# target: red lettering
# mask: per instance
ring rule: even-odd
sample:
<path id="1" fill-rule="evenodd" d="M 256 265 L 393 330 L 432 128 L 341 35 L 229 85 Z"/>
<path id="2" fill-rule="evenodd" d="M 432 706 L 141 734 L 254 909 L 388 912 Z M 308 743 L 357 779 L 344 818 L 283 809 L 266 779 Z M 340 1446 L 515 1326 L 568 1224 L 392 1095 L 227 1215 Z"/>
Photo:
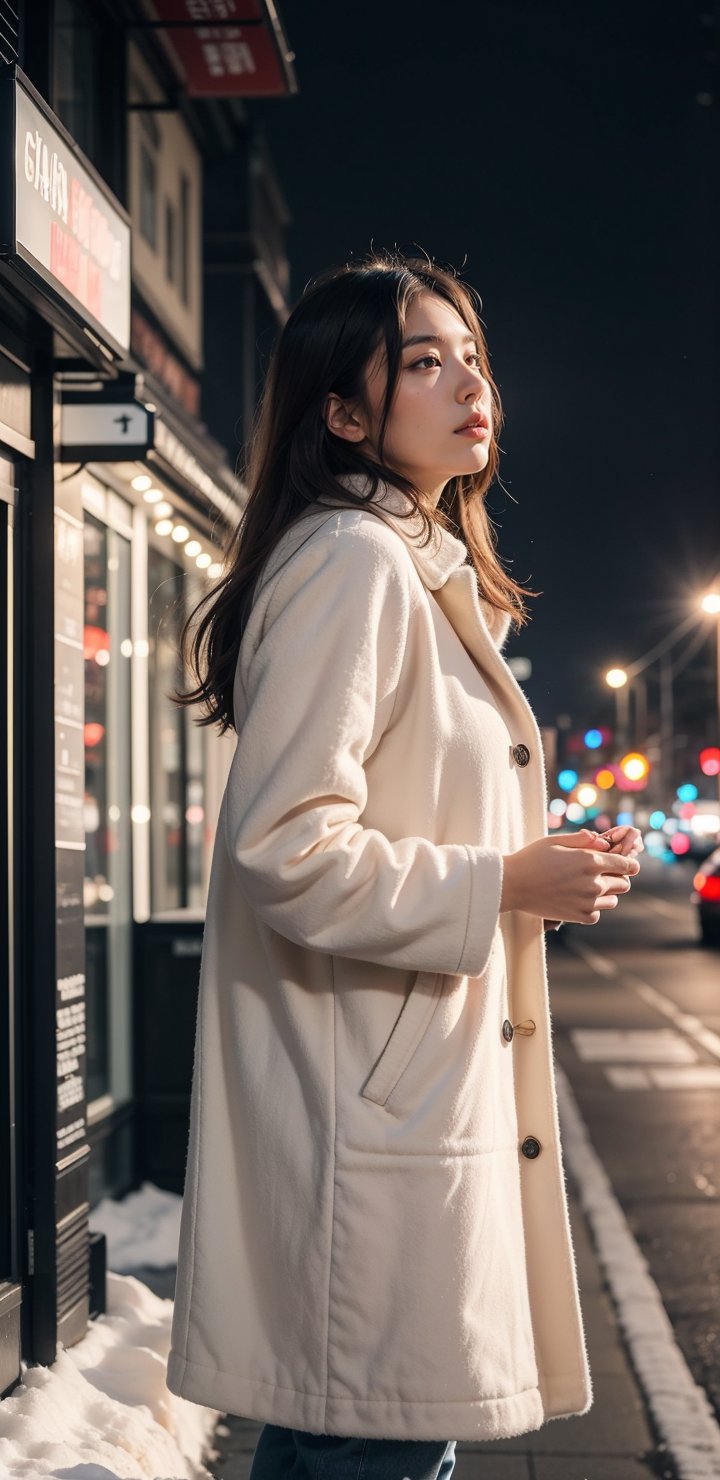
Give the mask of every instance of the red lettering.
<path id="1" fill-rule="evenodd" d="M 57 220 L 51 223 L 50 268 L 53 274 L 74 296 L 79 298 L 80 261 L 81 255 L 79 245 L 62 227 Z"/>

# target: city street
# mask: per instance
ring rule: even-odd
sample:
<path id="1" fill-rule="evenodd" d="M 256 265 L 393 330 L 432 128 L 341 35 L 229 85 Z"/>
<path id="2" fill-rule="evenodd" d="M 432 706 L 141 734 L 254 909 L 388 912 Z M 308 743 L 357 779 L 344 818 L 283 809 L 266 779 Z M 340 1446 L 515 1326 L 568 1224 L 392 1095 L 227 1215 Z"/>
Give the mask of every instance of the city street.
<path id="1" fill-rule="evenodd" d="M 629 896 L 594 927 L 565 925 L 551 948 L 550 973 L 556 1058 L 566 1073 L 591 1140 L 661 1294 L 679 1345 L 696 1382 L 705 1387 L 718 1415 L 720 1403 L 720 950 L 699 945 L 695 909 L 689 901 L 694 866 L 685 860 L 668 868 L 645 855 Z"/>

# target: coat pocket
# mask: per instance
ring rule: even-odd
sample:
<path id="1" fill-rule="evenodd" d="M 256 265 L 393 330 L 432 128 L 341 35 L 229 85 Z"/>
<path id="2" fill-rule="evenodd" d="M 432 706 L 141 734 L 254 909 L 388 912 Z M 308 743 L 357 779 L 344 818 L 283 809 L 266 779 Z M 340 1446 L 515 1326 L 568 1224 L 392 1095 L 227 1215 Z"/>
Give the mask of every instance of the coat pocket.
<path id="1" fill-rule="evenodd" d="M 389 1038 L 361 1092 L 361 1096 L 383 1107 L 411 1062 L 429 1027 L 441 999 L 445 977 L 441 973 L 419 972 L 400 1012 Z"/>

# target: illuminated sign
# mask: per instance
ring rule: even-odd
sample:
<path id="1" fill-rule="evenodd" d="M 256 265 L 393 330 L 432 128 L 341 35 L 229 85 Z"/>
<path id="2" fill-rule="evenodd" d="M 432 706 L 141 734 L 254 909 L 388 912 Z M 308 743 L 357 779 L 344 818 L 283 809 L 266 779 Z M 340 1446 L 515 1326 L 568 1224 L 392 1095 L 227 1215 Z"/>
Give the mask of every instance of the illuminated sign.
<path id="1" fill-rule="evenodd" d="M 192 97 L 283 96 L 298 91 L 292 64 L 295 55 L 290 51 L 272 0 L 151 0 L 159 28 L 165 30 L 167 42 L 175 55 L 187 94 Z"/>
<path id="2" fill-rule="evenodd" d="M 92 335 L 115 354 L 124 357 L 130 346 L 130 228 L 128 216 L 41 98 L 15 67 L 2 78 L 2 104 L 0 136 L 11 159 L 5 153 L 5 191 L 0 202 L 2 234 L 0 252 L 53 298 L 58 299 Z"/>

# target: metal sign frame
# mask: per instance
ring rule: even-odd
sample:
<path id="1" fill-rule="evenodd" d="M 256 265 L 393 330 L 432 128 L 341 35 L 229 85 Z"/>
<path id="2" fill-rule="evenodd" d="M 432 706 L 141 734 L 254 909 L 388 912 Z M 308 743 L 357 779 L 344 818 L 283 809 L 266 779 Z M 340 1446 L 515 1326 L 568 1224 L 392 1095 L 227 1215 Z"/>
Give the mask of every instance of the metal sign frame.
<path id="1" fill-rule="evenodd" d="M 130 290 L 132 279 L 132 241 L 131 218 L 64 126 L 19 67 L 14 63 L 0 67 L 0 220 L 0 256 L 32 286 L 39 288 L 55 307 L 60 307 L 110 359 L 126 360 L 129 351 L 130 323 Z M 15 158 L 17 113 L 16 100 L 18 88 L 22 90 L 58 136 L 128 232 L 128 345 L 123 344 L 53 276 L 47 268 L 16 239 L 16 205 Z"/>

